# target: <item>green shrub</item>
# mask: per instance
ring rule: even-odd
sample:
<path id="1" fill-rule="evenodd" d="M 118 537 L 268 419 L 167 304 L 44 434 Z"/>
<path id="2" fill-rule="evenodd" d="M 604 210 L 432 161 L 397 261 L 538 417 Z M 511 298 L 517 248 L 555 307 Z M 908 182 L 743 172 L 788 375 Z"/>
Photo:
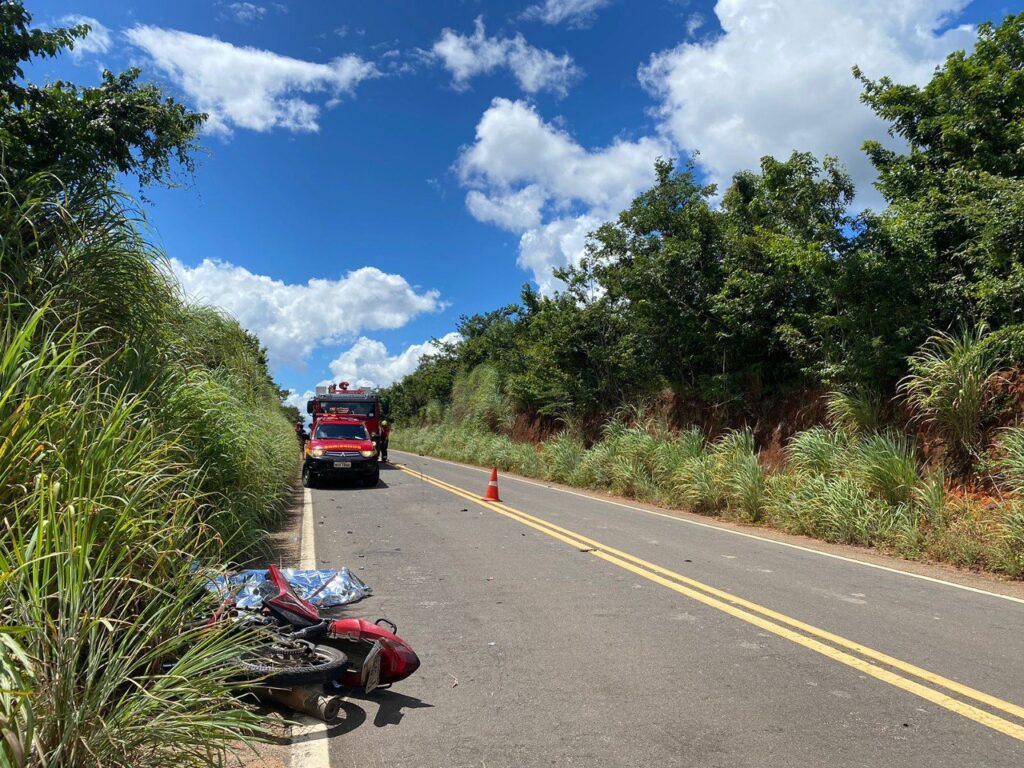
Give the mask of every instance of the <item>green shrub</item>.
<path id="1" fill-rule="evenodd" d="M 970 461 L 980 457 L 983 422 L 989 410 L 991 384 L 998 372 L 1001 359 L 995 346 L 984 343 L 985 327 L 979 326 L 972 330 L 963 329 L 959 335 L 940 333 L 933 335 L 908 361 L 910 373 L 900 382 L 900 389 L 919 418 L 935 427 L 947 440 L 959 469 L 964 469 Z"/>
<path id="2" fill-rule="evenodd" d="M 1002 455 L 995 461 L 996 468 L 1000 472 L 1003 484 L 1009 491 L 1024 496 L 1024 428 L 1018 427 L 1013 427 L 1002 431 L 997 447 Z"/>
<path id="3" fill-rule="evenodd" d="M 850 436 L 876 431 L 880 428 L 882 411 L 881 399 L 876 393 L 861 389 L 848 391 L 835 391 L 828 394 L 826 406 L 828 420 L 834 429 Z"/>
<path id="4" fill-rule="evenodd" d="M 847 439 L 842 433 L 817 427 L 795 434 L 787 447 L 787 458 L 789 466 L 801 474 L 819 474 L 829 476 L 836 476 L 844 470 L 848 446 Z"/>
<path id="5" fill-rule="evenodd" d="M 716 459 L 709 454 L 703 454 L 683 460 L 673 476 L 672 489 L 679 504 L 685 508 L 701 514 L 715 514 L 723 504 L 724 490 L 721 486 L 716 473 Z"/>
<path id="6" fill-rule="evenodd" d="M 913 444 L 904 436 L 893 433 L 867 435 L 854 443 L 850 447 L 848 473 L 867 491 L 891 505 L 906 504 L 911 501 L 918 482 L 917 466 Z"/>

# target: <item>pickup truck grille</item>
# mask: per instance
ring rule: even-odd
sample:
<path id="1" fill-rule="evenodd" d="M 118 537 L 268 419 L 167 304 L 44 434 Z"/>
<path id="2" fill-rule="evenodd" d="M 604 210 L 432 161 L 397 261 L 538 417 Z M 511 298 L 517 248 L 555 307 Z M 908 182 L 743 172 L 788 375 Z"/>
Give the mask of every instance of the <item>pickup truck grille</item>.
<path id="1" fill-rule="evenodd" d="M 327 451 L 322 455 L 326 458 L 357 458 L 362 455 L 357 451 Z"/>

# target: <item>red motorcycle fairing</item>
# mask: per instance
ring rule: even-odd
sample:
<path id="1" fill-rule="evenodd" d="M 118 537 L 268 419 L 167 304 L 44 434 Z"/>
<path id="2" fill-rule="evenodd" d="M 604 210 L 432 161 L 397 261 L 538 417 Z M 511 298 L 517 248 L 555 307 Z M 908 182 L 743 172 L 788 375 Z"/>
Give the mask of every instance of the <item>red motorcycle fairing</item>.
<path id="1" fill-rule="evenodd" d="M 402 680 L 414 673 L 420 665 L 419 657 L 408 644 L 394 633 L 375 623 L 359 618 L 330 620 L 325 637 L 317 639 L 319 643 L 336 646 L 343 651 L 354 661 L 370 653 L 374 643 L 380 644 L 380 668 L 379 685 L 386 685 Z M 275 564 L 268 567 L 269 579 L 277 590 L 277 594 L 263 597 L 264 606 L 273 614 L 290 625 L 302 628 L 315 626 L 322 621 L 319 611 L 313 604 L 299 597 Z M 362 687 L 364 683 L 361 658 L 358 665 L 345 670 L 340 681 L 345 686 Z"/>
<path id="2" fill-rule="evenodd" d="M 330 621 L 325 641 L 329 644 L 331 640 L 372 644 L 377 642 L 381 647 L 380 685 L 385 685 L 402 680 L 414 673 L 420 665 L 419 657 L 408 644 L 394 633 L 377 624 L 358 618 L 347 618 Z M 344 685 L 360 685 L 358 670 L 345 673 L 343 680 Z"/>
<path id="3" fill-rule="evenodd" d="M 269 579 L 277 589 L 277 594 L 263 596 L 263 606 L 292 626 L 305 627 L 313 626 L 321 621 L 320 613 L 313 604 L 299 597 L 290 584 L 280 571 L 276 565 L 271 564 L 268 569 Z"/>

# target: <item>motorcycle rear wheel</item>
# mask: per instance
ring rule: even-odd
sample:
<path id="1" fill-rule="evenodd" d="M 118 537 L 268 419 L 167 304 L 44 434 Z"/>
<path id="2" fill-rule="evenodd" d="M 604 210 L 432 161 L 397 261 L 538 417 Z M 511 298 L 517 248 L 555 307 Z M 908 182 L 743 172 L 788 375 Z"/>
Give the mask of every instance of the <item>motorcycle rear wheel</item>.
<path id="1" fill-rule="evenodd" d="M 336 648 L 300 641 L 305 648 L 283 648 L 269 646 L 240 659 L 238 663 L 245 678 L 269 687 L 290 687 L 322 684 L 337 677 L 349 662 L 346 654 Z"/>

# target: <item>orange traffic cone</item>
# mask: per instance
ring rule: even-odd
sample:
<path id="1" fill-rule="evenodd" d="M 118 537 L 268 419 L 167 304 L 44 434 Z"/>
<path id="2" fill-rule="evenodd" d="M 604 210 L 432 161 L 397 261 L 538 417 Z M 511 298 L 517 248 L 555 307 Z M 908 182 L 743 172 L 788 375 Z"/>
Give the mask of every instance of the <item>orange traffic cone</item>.
<path id="1" fill-rule="evenodd" d="M 492 468 L 492 472 L 485 496 L 482 498 L 487 501 L 501 502 L 499 495 L 497 478 L 498 479 L 496 468 Z"/>

